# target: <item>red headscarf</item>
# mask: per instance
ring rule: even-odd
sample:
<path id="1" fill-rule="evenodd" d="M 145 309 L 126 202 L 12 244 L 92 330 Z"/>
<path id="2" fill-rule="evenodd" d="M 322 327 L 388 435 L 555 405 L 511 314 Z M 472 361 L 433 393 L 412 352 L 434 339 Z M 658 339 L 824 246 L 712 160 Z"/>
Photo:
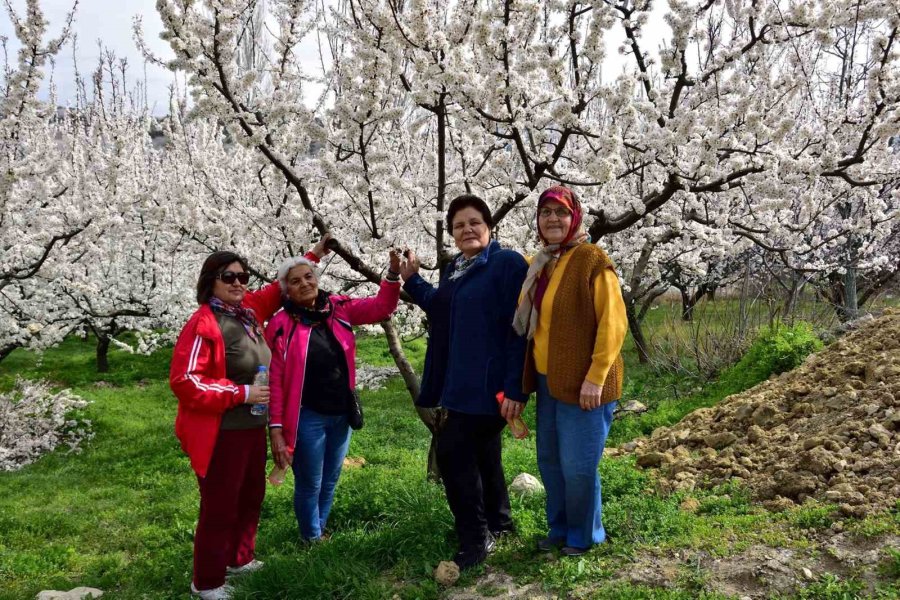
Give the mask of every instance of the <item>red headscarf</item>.
<path id="1" fill-rule="evenodd" d="M 566 246 L 579 231 L 583 218 L 583 211 L 581 205 L 574 192 L 568 188 L 563 186 L 553 186 L 544 191 L 539 197 L 536 214 L 540 212 L 541 208 L 546 204 L 550 202 L 556 202 L 567 208 L 572 213 L 572 219 L 566 236 L 560 243 L 560 248 L 565 248 Z M 540 230 L 540 225 L 538 222 L 537 226 L 538 236 L 545 246 L 549 244 Z"/>
<path id="2" fill-rule="evenodd" d="M 550 202 L 558 202 L 571 212 L 572 218 L 565 238 L 558 244 L 550 244 L 541 232 L 539 222 L 537 228 L 539 237 L 544 247 L 533 259 L 523 286 L 523 296 L 514 318 L 514 327 L 517 332 L 531 339 L 537 326 L 538 314 L 549 283 L 551 272 L 559 255 L 569 249 L 589 239 L 582 227 L 583 213 L 581 205 L 573 191 L 563 186 L 554 186 L 544 191 L 539 198 L 537 212 Z"/>

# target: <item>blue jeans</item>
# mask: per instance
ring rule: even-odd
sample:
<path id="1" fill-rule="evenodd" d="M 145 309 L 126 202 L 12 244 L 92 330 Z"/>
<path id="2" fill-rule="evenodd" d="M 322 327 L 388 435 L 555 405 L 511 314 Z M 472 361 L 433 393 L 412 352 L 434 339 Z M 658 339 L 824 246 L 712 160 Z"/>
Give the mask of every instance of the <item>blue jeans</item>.
<path id="1" fill-rule="evenodd" d="M 320 538 L 325 528 L 333 501 L 334 493 L 350 441 L 350 431 L 346 415 L 326 415 L 307 408 L 301 408 L 292 469 L 295 477 L 294 508 L 300 531 L 300 537 L 305 540 L 314 540 Z"/>
<path id="2" fill-rule="evenodd" d="M 606 534 L 602 524 L 601 484 L 598 467 L 613 418 L 613 412 L 617 402 L 611 402 L 591 411 L 583 411 L 579 405 L 563 403 L 552 396 L 548 388 L 546 376 L 538 374 L 537 405 L 537 458 L 539 470 L 546 489 L 546 508 L 550 539 L 563 541 L 567 547 L 585 548 L 604 542 Z"/>

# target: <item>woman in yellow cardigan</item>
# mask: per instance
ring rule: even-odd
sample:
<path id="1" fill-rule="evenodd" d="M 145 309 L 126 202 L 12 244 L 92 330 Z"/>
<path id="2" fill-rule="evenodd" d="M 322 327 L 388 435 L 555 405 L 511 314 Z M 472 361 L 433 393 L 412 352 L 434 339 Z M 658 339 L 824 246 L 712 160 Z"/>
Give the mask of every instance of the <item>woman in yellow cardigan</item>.
<path id="1" fill-rule="evenodd" d="M 607 539 L 601 518 L 601 484 L 597 468 L 613 418 L 614 408 L 622 392 L 623 364 L 620 353 L 627 327 L 626 312 L 614 266 L 604 251 L 590 241 L 582 225 L 583 210 L 574 192 L 560 185 L 547 189 L 538 200 L 537 230 L 544 247 L 531 261 L 514 322 L 515 330 L 529 339 L 524 376 L 524 391 L 537 391 L 537 456 L 539 469 L 546 488 L 546 506 L 549 534 L 537 544 L 542 551 L 561 546 L 563 556 L 577 556 Z M 507 399 L 501 408 L 504 418 L 518 417 L 524 404 Z"/>

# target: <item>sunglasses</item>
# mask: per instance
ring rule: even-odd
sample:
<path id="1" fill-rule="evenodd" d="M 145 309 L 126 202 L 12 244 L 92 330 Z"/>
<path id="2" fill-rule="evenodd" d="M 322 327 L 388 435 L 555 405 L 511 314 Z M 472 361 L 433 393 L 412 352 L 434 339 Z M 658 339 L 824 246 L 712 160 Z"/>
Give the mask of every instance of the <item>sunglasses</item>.
<path id="1" fill-rule="evenodd" d="M 250 274 L 246 272 L 241 272 L 225 271 L 217 275 L 217 279 L 219 279 L 224 283 L 230 285 L 236 281 L 243 285 L 247 285 L 250 278 Z"/>

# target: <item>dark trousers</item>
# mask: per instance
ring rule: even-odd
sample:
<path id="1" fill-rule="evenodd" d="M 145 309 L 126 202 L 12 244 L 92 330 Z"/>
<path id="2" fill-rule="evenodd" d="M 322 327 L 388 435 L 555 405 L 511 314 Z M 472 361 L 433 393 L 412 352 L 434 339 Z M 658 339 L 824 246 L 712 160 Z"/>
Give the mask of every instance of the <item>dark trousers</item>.
<path id="1" fill-rule="evenodd" d="M 254 558 L 255 543 L 261 508 L 265 492 L 266 431 L 263 427 L 245 430 L 220 430 L 206 477 L 198 478 L 200 490 L 200 512 L 194 540 L 194 565 L 193 582 L 198 590 L 212 589 L 224 585 L 227 566 L 243 566 Z"/>
<path id="2" fill-rule="evenodd" d="M 498 416 L 471 415 L 448 410 L 448 416 L 443 428 L 437 435 L 436 446 L 437 458 L 449 506 L 455 518 L 455 525 L 461 551 L 479 547 L 484 544 L 489 530 L 500 530 L 511 526 L 510 505 L 501 459 L 501 433 L 507 422 Z"/>

